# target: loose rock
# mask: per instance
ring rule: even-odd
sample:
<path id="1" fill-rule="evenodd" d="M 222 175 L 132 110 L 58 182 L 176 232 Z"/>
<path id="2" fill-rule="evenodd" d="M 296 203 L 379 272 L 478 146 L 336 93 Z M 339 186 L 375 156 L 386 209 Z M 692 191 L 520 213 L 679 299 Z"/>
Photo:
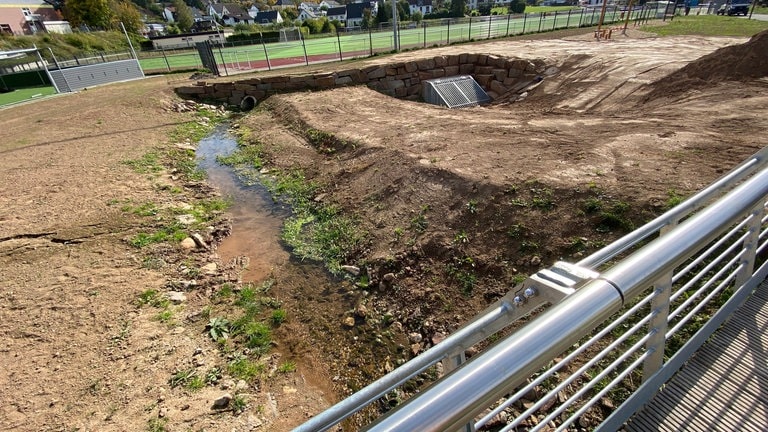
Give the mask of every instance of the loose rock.
<path id="1" fill-rule="evenodd" d="M 339 268 L 342 270 L 355 276 L 358 276 L 360 273 L 360 268 L 356 266 L 348 265 L 343 265 Z"/>
<path id="2" fill-rule="evenodd" d="M 183 249 L 187 250 L 191 250 L 195 248 L 196 248 L 196 244 L 194 240 L 192 238 L 188 237 L 184 239 L 183 239 L 180 244 Z"/>
<path id="3" fill-rule="evenodd" d="M 227 393 L 220 397 L 215 400 L 212 407 L 214 409 L 223 409 L 227 408 L 232 398 L 231 394 Z"/>
<path id="4" fill-rule="evenodd" d="M 177 291 L 171 291 L 166 293 L 167 298 L 172 302 L 176 304 L 178 304 L 186 301 L 187 299 L 185 293 Z"/>

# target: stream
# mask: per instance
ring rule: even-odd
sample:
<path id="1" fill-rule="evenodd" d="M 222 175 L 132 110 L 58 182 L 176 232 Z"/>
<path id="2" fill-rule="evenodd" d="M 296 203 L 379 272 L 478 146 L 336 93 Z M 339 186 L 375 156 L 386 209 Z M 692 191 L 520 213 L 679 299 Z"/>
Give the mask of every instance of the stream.
<path id="1" fill-rule="evenodd" d="M 280 244 L 280 231 L 284 219 L 290 214 L 290 210 L 274 202 L 265 187 L 260 184 L 249 186 L 240 181 L 232 168 L 219 164 L 216 159 L 218 155 L 225 156 L 230 154 L 238 148 L 235 138 L 231 136 L 224 125 L 218 127 L 208 136 L 200 141 L 196 153 L 199 167 L 207 172 L 209 183 L 219 191 L 221 195 L 232 199 L 232 205 L 228 210 L 232 218 L 232 233 L 222 241 L 217 250 L 223 262 L 227 262 L 238 256 L 244 255 L 250 257 L 250 263 L 241 276 L 244 281 L 261 281 L 267 278 L 274 267 L 286 265 L 290 259 L 290 254 Z"/>

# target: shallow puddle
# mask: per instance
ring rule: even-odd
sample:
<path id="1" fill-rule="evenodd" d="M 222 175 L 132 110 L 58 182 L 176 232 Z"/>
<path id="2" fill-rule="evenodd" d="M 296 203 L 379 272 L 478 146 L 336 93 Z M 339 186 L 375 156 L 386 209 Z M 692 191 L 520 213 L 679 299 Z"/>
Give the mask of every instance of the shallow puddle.
<path id="1" fill-rule="evenodd" d="M 251 261 L 241 276 L 244 281 L 260 281 L 268 277 L 273 267 L 284 265 L 289 261 L 290 255 L 280 244 L 280 232 L 283 220 L 290 212 L 272 201 L 267 190 L 259 184 L 250 186 L 244 184 L 230 167 L 219 164 L 216 157 L 230 155 L 237 147 L 235 138 L 228 133 L 225 126 L 220 126 L 212 134 L 200 141 L 196 153 L 198 160 L 198 166 L 207 172 L 209 183 L 221 192 L 222 196 L 230 198 L 233 204 L 228 211 L 232 218 L 232 233 L 222 241 L 217 250 L 223 262 L 227 262 L 238 256 L 248 256 Z"/>

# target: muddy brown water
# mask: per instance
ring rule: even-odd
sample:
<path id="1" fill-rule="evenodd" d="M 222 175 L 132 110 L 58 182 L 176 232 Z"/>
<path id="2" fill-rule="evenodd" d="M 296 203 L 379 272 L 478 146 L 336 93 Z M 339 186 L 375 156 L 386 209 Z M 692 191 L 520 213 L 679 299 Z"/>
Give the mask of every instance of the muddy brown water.
<path id="1" fill-rule="evenodd" d="M 208 182 L 224 196 L 232 199 L 232 205 L 228 211 L 232 218 L 232 228 L 231 235 L 225 238 L 218 247 L 218 253 L 224 263 L 239 256 L 248 256 L 251 260 L 242 275 L 243 281 L 259 282 L 267 278 L 274 267 L 289 264 L 290 254 L 280 243 L 280 232 L 283 221 L 290 213 L 289 209 L 273 201 L 265 187 L 260 184 L 246 185 L 231 168 L 218 163 L 217 156 L 225 156 L 231 154 L 238 147 L 235 138 L 228 133 L 225 127 L 219 127 L 212 134 L 200 141 L 196 152 L 199 167 L 205 170 L 208 176 Z"/>
<path id="2" fill-rule="evenodd" d="M 335 337 L 321 338 L 317 334 L 335 333 L 341 326 L 341 316 L 346 308 L 352 307 L 353 300 L 349 298 L 349 283 L 332 278 L 319 264 L 303 262 L 292 257 L 289 251 L 280 240 L 280 233 L 284 220 L 291 215 L 290 208 L 272 199 L 266 187 L 258 182 L 246 184 L 232 168 L 219 163 L 216 157 L 230 155 L 238 147 L 235 138 L 228 133 L 225 125 L 219 127 L 199 142 L 196 152 L 199 167 L 206 171 L 209 183 L 233 202 L 228 211 L 232 219 L 231 235 L 222 240 L 216 251 L 224 263 L 241 256 L 248 256 L 249 262 L 241 275 L 241 281 L 259 283 L 271 278 L 278 280 L 271 294 L 284 301 L 284 307 L 288 312 L 288 322 L 275 332 L 281 340 L 276 350 L 286 360 L 295 361 L 304 379 L 323 394 L 327 404 L 337 400 L 330 377 L 331 373 L 322 361 L 318 362 L 313 354 L 317 348 L 327 353 L 330 346 L 342 346 L 347 335 L 343 331 Z M 308 328 L 298 329 L 306 324 Z"/>

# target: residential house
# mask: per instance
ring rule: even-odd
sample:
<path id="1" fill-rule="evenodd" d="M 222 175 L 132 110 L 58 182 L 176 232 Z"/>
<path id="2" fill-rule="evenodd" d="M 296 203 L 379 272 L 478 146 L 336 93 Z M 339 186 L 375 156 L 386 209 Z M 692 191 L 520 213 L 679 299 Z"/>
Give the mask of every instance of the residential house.
<path id="1" fill-rule="evenodd" d="M 299 11 L 304 10 L 306 10 L 316 14 L 318 14 L 320 10 L 320 6 L 318 3 L 308 2 L 303 2 L 299 4 L 298 9 Z"/>
<path id="2" fill-rule="evenodd" d="M 293 0 L 276 0 L 276 4 L 272 7 L 279 10 L 291 7 L 295 7 L 295 4 Z"/>
<path id="3" fill-rule="evenodd" d="M 281 14 L 276 10 L 271 11 L 263 11 L 259 12 L 255 18 L 255 22 L 258 24 L 263 24 L 282 23 L 283 21 Z"/>
<path id="4" fill-rule="evenodd" d="M 332 0 L 324 0 L 319 3 L 319 7 L 321 8 L 326 7 L 324 8 L 328 9 L 345 6 L 340 3 L 336 1 Z"/>
<path id="5" fill-rule="evenodd" d="M 220 20 L 227 25 L 234 25 L 239 23 L 252 24 L 255 22 L 252 16 L 238 4 L 230 3 L 221 3 L 217 4 L 209 4 L 209 14 Z"/>
<path id="6" fill-rule="evenodd" d="M 163 49 L 169 49 L 188 48 L 195 47 L 196 43 L 200 42 L 209 41 L 215 45 L 224 43 L 225 39 L 233 34 L 233 29 L 224 29 L 222 32 L 215 31 L 195 33 L 150 37 L 154 49 L 158 50 Z"/>
<path id="7" fill-rule="evenodd" d="M 248 13 L 251 17 L 255 19 L 255 18 L 259 12 L 259 8 L 254 4 L 248 9 Z"/>
<path id="8" fill-rule="evenodd" d="M 432 0 L 407 0 L 409 5 L 411 15 L 418 11 L 421 12 L 422 16 L 427 14 L 432 13 Z"/>
<path id="9" fill-rule="evenodd" d="M 331 21 L 336 20 L 342 22 L 346 22 L 347 16 L 347 10 L 346 6 L 341 6 L 337 7 L 329 8 L 326 12 L 327 19 Z"/>
<path id="10" fill-rule="evenodd" d="M 170 6 L 163 8 L 163 12 L 162 15 L 164 20 L 169 23 L 173 23 L 175 22 L 175 18 L 176 12 L 175 7 L 171 6 Z"/>
<path id="11" fill-rule="evenodd" d="M 317 19 L 318 15 L 313 11 L 309 9 L 305 9 L 301 8 L 298 15 L 297 19 L 303 22 L 304 21 L 308 19 Z"/>
<path id="12" fill-rule="evenodd" d="M 378 8 L 378 2 L 373 2 L 351 3 L 346 5 L 346 18 L 345 25 L 347 29 L 361 26 L 364 18 L 364 10 L 369 9 L 372 16 L 376 15 Z"/>
<path id="13" fill-rule="evenodd" d="M 0 33 L 4 34 L 19 35 L 30 35 L 38 32 L 45 31 L 44 21 L 59 21 L 63 18 L 51 5 L 46 3 L 42 0 L 0 0 Z"/>

